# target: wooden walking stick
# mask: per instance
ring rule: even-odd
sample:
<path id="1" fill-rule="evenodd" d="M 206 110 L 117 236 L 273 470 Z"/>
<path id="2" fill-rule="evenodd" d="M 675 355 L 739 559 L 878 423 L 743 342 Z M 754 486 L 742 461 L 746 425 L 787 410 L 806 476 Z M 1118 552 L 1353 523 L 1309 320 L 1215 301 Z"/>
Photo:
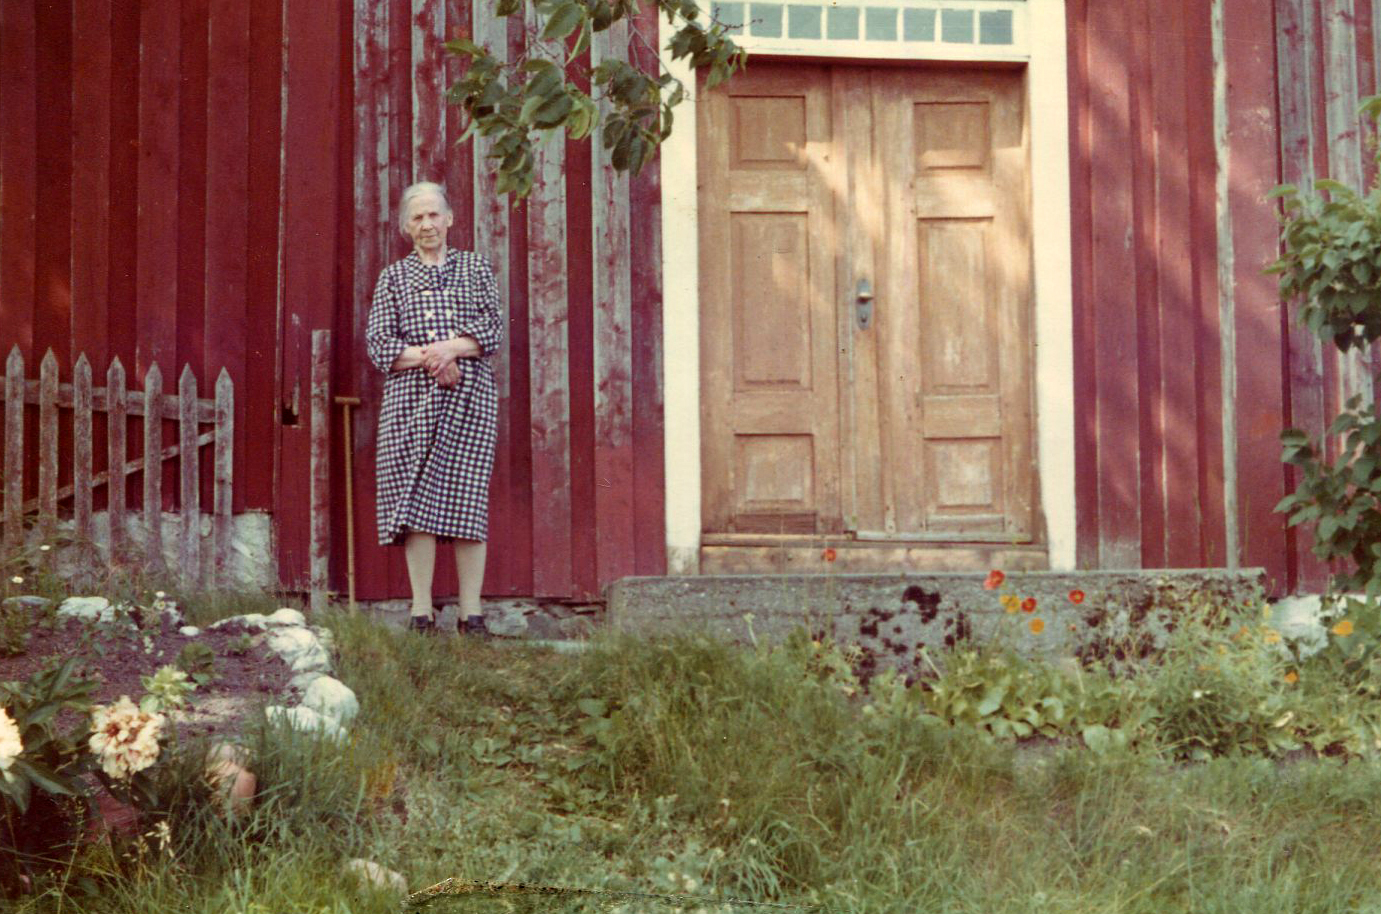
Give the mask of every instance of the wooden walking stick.
<path id="1" fill-rule="evenodd" d="M 352 613 L 357 610 L 355 564 L 353 512 L 353 434 L 352 409 L 362 404 L 358 397 L 336 396 L 334 401 L 344 408 L 344 442 L 346 511 L 347 571 L 349 609 Z"/>

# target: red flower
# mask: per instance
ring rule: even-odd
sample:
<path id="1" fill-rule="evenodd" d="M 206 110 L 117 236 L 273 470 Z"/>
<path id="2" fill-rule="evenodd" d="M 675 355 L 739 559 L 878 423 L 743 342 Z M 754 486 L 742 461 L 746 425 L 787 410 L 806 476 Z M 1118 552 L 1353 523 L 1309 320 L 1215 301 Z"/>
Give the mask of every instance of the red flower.
<path id="1" fill-rule="evenodd" d="M 836 560 L 837 556 L 836 550 L 832 547 L 827 547 L 822 554 L 822 559 L 827 562 L 832 562 Z"/>
<path id="2" fill-rule="evenodd" d="M 1029 613 L 1034 612 L 1037 606 L 1037 600 L 1033 597 L 1027 597 L 1022 601 L 1021 608 L 1023 612 Z"/>
<path id="3" fill-rule="evenodd" d="M 989 573 L 983 585 L 986 590 L 994 590 L 1000 587 L 1005 580 L 1005 575 L 1001 570 L 993 569 Z"/>
<path id="4" fill-rule="evenodd" d="M 1069 600 L 1075 604 L 1079 604 L 1083 602 L 1085 598 L 1085 593 L 1079 589 L 1075 589 L 1069 592 Z"/>

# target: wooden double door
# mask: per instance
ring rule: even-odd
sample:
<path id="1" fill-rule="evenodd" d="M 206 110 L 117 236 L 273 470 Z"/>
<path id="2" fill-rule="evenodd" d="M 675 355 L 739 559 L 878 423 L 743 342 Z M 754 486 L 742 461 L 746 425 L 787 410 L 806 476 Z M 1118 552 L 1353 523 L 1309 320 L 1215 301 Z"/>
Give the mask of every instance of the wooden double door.
<path id="1" fill-rule="evenodd" d="M 747 71 L 700 99 L 698 123 L 702 398 L 702 571 L 747 571 L 780 567 L 784 558 L 817 556 L 826 542 L 858 569 L 961 568 L 1002 560 L 993 551 L 1007 550 L 1006 564 L 1040 567 L 1033 419 L 1029 148 L 1023 71 L 781 65 L 755 61 Z"/>

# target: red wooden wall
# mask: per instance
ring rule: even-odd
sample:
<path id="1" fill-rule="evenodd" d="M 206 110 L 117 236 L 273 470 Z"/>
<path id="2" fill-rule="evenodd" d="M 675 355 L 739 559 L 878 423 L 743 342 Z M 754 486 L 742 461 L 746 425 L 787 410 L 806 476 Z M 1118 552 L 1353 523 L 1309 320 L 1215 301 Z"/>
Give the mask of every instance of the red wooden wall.
<path id="1" fill-rule="evenodd" d="M 614 174 L 597 143 L 556 141 L 538 150 L 538 182 L 527 201 L 515 207 L 495 194 L 482 147 L 454 144 L 462 129 L 459 109 L 443 102 L 444 87 L 459 75 L 459 60 L 442 52 L 441 42 L 461 31 L 512 59 L 523 53 L 532 23 L 477 16 L 470 0 L 414 0 L 411 6 L 357 1 L 354 12 L 354 169 L 353 308 L 343 309 L 337 320 L 339 386 L 364 399 L 354 430 L 357 439 L 356 560 L 362 598 L 397 597 L 409 592 L 401 550 L 376 545 L 374 517 L 374 437 L 382 377 L 365 362 L 361 336 L 379 269 L 410 250 L 397 228 L 396 205 L 405 185 L 421 179 L 446 184 L 456 216 L 450 243 L 483 252 L 497 265 L 509 321 L 505 348 L 496 358 L 500 389 L 500 433 L 491 497 L 491 532 L 485 593 L 588 598 L 619 576 L 665 572 L 660 356 L 660 191 L 655 167 L 632 179 Z M 623 26 L 598 37 L 578 63 L 588 67 L 592 55 L 628 55 L 636 46 Z M 438 565 L 438 594 L 455 593 L 449 556 Z M 656 17 L 648 13 L 633 25 L 655 47 Z M 649 67 L 653 62 L 635 49 L 633 60 Z"/>
<path id="2" fill-rule="evenodd" d="M 453 144 L 461 125 L 440 94 L 458 69 L 438 43 L 460 29 L 514 56 L 523 50 L 525 24 L 476 18 L 472 0 L 413 0 L 412 4 L 290 0 L 15 0 L 0 7 L 0 357 L 17 343 L 31 366 L 52 347 L 67 379 L 77 353 L 86 352 L 99 378 L 116 355 L 137 379 L 155 359 L 169 373 L 190 362 L 204 390 L 224 365 L 237 388 L 236 509 L 273 511 L 283 581 L 300 585 L 307 566 L 307 370 L 311 330 L 333 330 L 335 391 L 365 398 L 355 426 L 357 564 L 363 598 L 405 594 L 400 556 L 373 545 L 372 447 L 380 378 L 365 366 L 359 335 L 378 269 L 407 250 L 393 215 L 399 191 L 413 179 L 447 183 L 458 216 L 451 242 L 485 251 L 501 268 L 510 325 L 501 364 L 502 414 L 487 593 L 585 598 L 619 575 L 665 570 L 660 359 L 660 181 L 692 181 L 651 168 L 632 182 L 615 177 L 589 143 L 556 143 L 539 158 L 544 180 L 527 203 L 513 207 L 493 194 L 481 150 Z M 1376 0 L 1068 0 L 1079 563 L 1088 567 L 1225 565 L 1234 540 L 1241 564 L 1266 566 L 1278 589 L 1318 585 L 1324 572 L 1271 509 L 1292 481 L 1279 462 L 1278 431 L 1288 423 L 1319 431 L 1356 374 L 1294 327 L 1262 268 L 1275 255 L 1276 222 L 1264 195 L 1275 183 L 1324 173 L 1357 182 L 1368 159 L 1353 116 L 1357 97 L 1375 91 Z M 337 491 L 332 583 L 344 588 L 344 500 Z M 642 51 L 641 43 L 616 34 L 586 55 Z M 1214 74 L 1226 91 L 1227 123 L 1215 137 Z M 645 15 L 634 26 L 654 46 L 655 20 Z M 343 487 L 337 420 L 333 478 Z M 1219 208 L 1218 162 L 1229 169 Z M 444 561 L 440 592 L 454 585 Z"/>
<path id="3" fill-rule="evenodd" d="M 0 4 L 0 350 L 18 345 L 32 377 L 45 350 L 54 350 L 65 382 L 78 355 L 86 352 L 99 385 L 111 360 L 120 358 L 137 390 L 149 365 L 157 362 L 170 389 L 184 364 L 191 364 L 202 391 L 209 391 L 222 367 L 228 368 L 236 387 L 235 510 L 276 510 L 280 481 L 275 472 L 278 384 L 280 210 L 291 198 L 280 179 L 280 149 L 285 98 L 280 83 L 284 67 L 283 0 L 49 0 Z M 173 508 L 177 487 L 164 484 L 165 508 Z M 141 487 L 133 477 L 128 497 L 137 506 Z M 103 439 L 94 448 L 100 470 L 106 457 Z M 300 98 L 289 93 L 285 103 L 296 113 Z M 300 73 L 296 50 L 285 61 Z M 70 480 L 70 466 L 64 460 L 61 483 Z"/>
<path id="4" fill-rule="evenodd" d="M 1265 567 L 1275 590 L 1320 587 L 1327 572 L 1309 553 L 1308 533 L 1286 529 L 1272 508 L 1294 482 L 1280 462 L 1279 432 L 1292 424 L 1320 433 L 1339 403 L 1340 366 L 1294 323 L 1264 268 L 1277 254 L 1278 226 L 1266 193 L 1278 183 L 1327 174 L 1357 185 L 1363 174 L 1356 99 L 1376 90 L 1372 0 L 1226 0 L 1218 27 L 1213 4 L 1201 0 L 1069 0 L 1069 32 L 1076 376 L 1078 555 L 1083 568 L 1227 565 L 1234 538 L 1240 564 Z M 1223 135 L 1214 136 L 1215 52 L 1227 100 Z M 1217 167 L 1226 162 L 1227 180 L 1221 208 Z"/>

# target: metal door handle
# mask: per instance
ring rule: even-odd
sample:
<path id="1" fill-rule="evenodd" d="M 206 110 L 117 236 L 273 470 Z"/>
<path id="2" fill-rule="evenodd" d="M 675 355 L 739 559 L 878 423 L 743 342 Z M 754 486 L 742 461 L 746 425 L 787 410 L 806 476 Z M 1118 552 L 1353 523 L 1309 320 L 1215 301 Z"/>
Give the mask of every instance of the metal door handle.
<path id="1" fill-rule="evenodd" d="M 860 278 L 857 283 L 856 292 L 856 314 L 858 326 L 862 330 L 867 330 L 870 326 L 873 314 L 873 302 L 874 298 L 869 281 L 865 278 Z"/>

